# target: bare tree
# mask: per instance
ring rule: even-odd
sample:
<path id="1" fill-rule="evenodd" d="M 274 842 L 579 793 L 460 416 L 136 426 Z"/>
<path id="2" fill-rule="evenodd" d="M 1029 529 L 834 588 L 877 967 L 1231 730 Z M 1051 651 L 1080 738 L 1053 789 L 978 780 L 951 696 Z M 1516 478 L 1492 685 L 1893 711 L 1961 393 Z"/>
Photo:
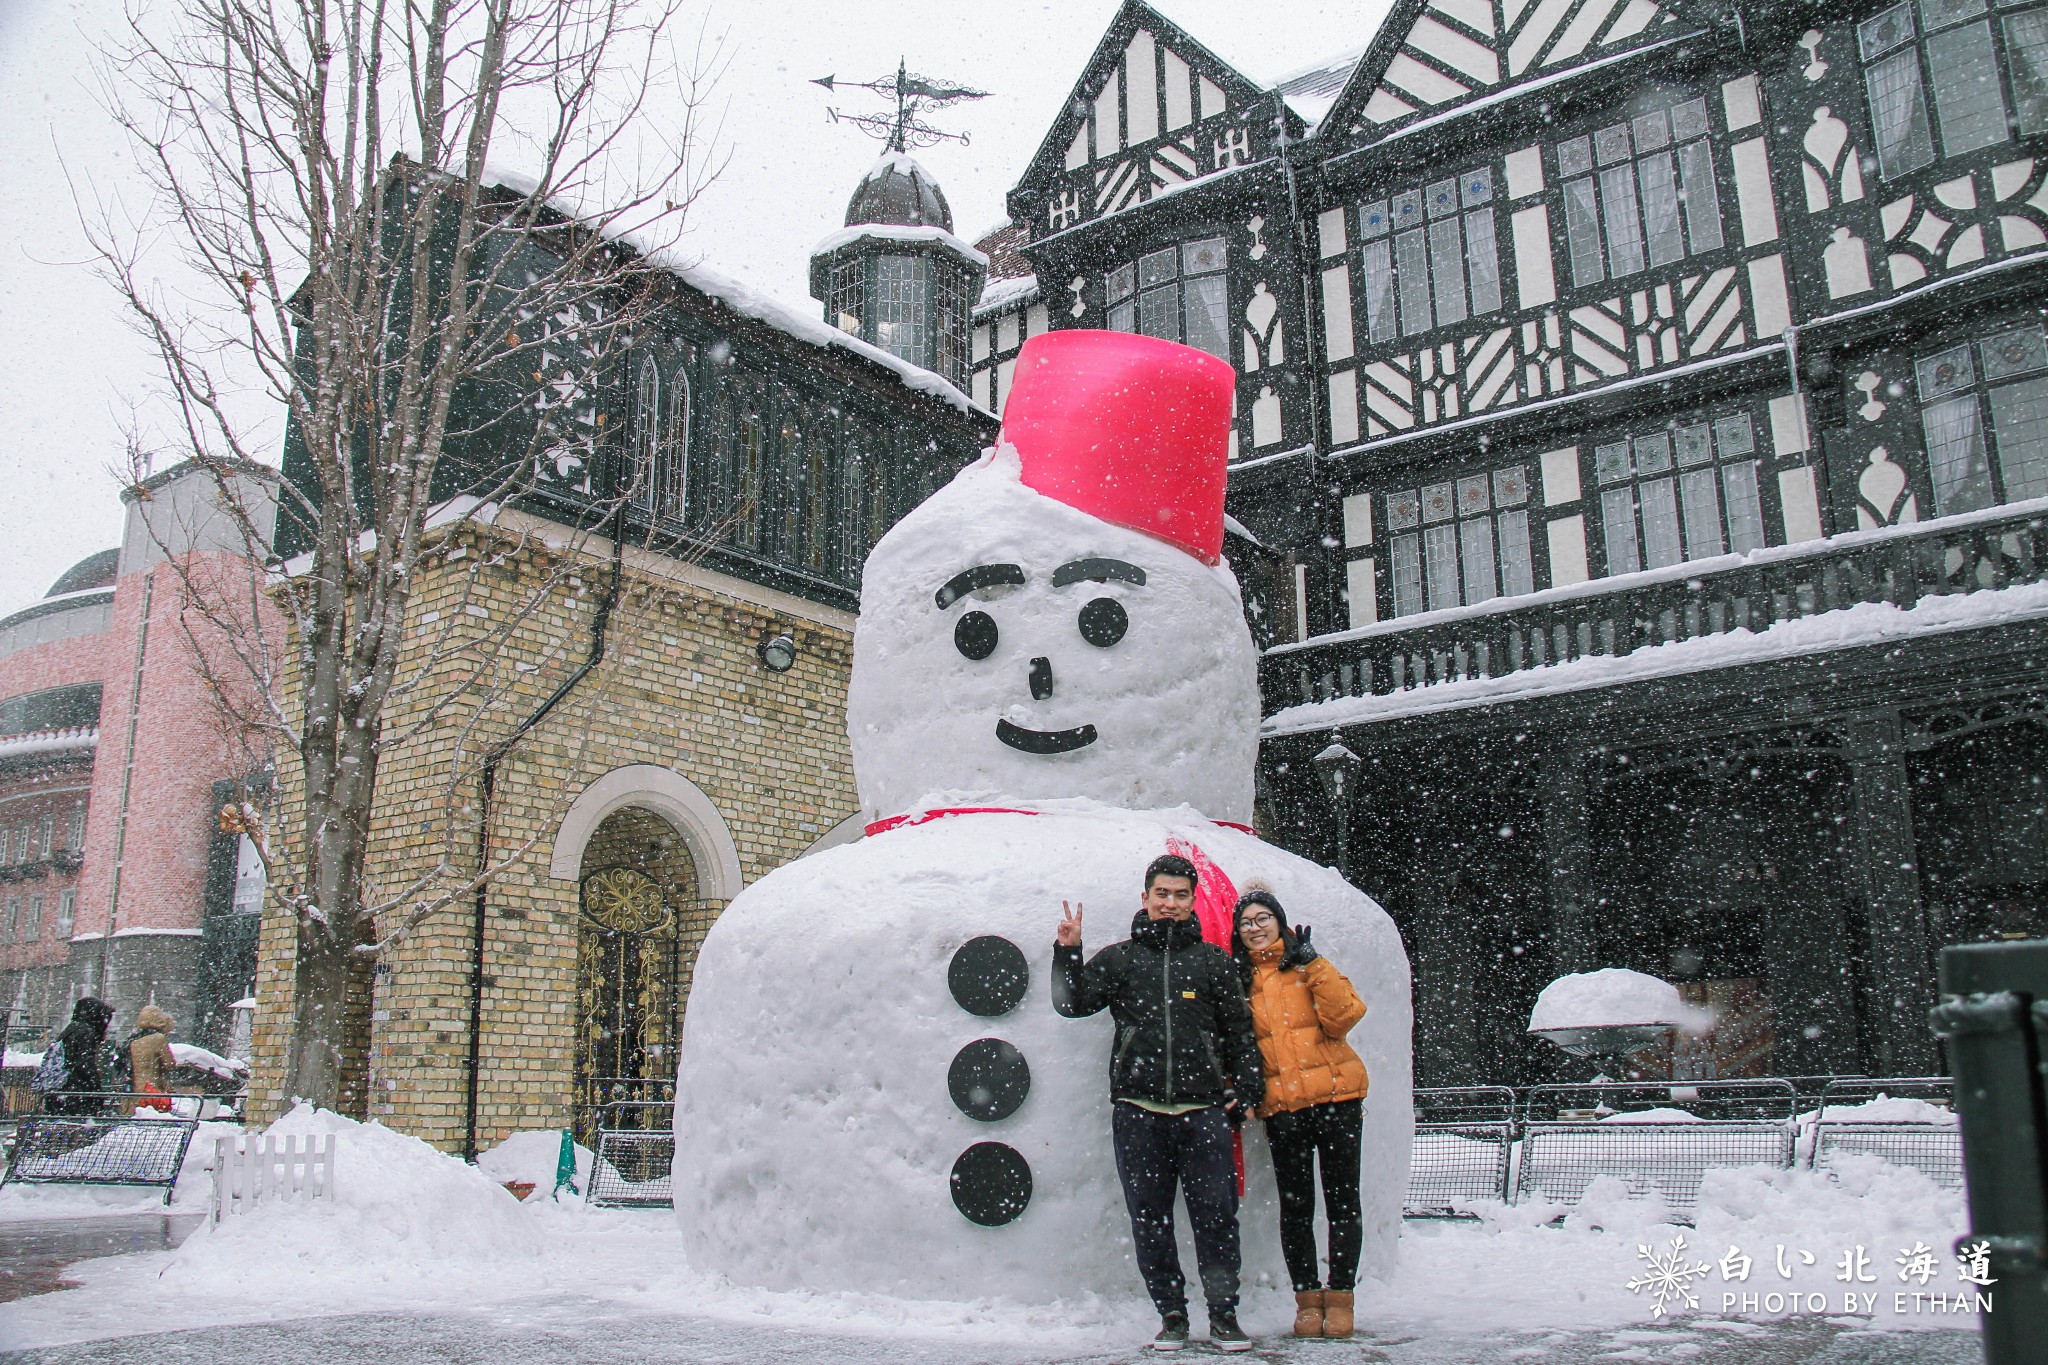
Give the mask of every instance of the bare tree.
<path id="1" fill-rule="evenodd" d="M 657 300 L 651 268 L 628 234 L 669 233 L 715 173 L 706 118 L 718 65 L 715 43 L 678 60 L 669 41 L 671 0 L 186 0 L 160 22 L 136 12 L 102 65 L 108 105 L 133 138 L 157 190 L 154 217 L 121 219 L 103 203 L 87 219 L 103 268 L 161 357 L 180 454 L 206 464 L 253 558 L 268 562 L 288 645 L 247 629 L 252 604 L 187 575 L 183 617 L 222 708 L 297 758 L 292 836 L 266 843 L 272 885 L 296 915 L 298 935 L 286 1093 L 332 1107 L 341 1099 L 344 1008 L 354 970 L 525 852 L 477 844 L 476 774 L 522 736 L 509 705 L 517 675 L 567 668 L 568 641 L 511 651 L 521 625 L 580 570 L 579 537 L 606 531 L 617 554 L 619 513 L 641 495 L 651 465 L 626 458 L 614 414 L 623 360 Z M 405 643 L 409 604 L 423 566 L 500 560 L 538 532 L 505 510 L 539 494 L 580 509 L 546 551 L 551 575 L 510 610 L 455 614 L 424 647 Z M 441 857 L 382 886 L 365 872 L 380 767 L 399 746 L 449 728 Z M 154 282 L 141 243 L 172 240 L 208 292 L 197 301 Z M 275 440 L 281 410 L 289 432 L 274 512 L 249 498 L 246 472 Z"/>

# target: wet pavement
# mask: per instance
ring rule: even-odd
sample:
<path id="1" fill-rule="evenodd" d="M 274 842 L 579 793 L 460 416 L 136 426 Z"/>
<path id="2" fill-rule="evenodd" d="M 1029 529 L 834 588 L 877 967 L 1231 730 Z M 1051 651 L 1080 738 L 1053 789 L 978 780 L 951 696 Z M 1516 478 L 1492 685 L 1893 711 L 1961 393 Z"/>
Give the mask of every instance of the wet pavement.
<path id="1" fill-rule="evenodd" d="M 40 1365 L 247 1365 L 327 1365 L 338 1359 L 393 1365 L 892 1365 L 1116 1365 L 1161 1358 L 1139 1348 L 1114 1353 L 1064 1357 L 1032 1352 L 1026 1344 L 978 1346 L 907 1337 L 835 1335 L 813 1329 L 730 1322 L 701 1317 L 618 1312 L 617 1305 L 567 1296 L 470 1312 L 364 1314 L 143 1336 L 0 1354 L 0 1362 Z M 1710 1320 L 1582 1333 L 1534 1332 L 1431 1338 L 1364 1334 L 1348 1343 L 1267 1339 L 1240 1360 L 1298 1365 L 1319 1362 L 1353 1365 L 1591 1365 L 1595 1362 L 1663 1361 L 1681 1365 L 1980 1365 L 1981 1351 L 1974 1331 L 1872 1332 L 1841 1321 L 1803 1319 L 1771 1324 Z M 1175 1360 L 1220 1358 L 1214 1347 L 1198 1340 Z"/>
<path id="2" fill-rule="evenodd" d="M 202 1221 L 204 1214 L 148 1214 L 0 1222 L 0 1303 L 74 1286 L 75 1282 L 66 1278 L 63 1270 L 80 1261 L 100 1257 L 174 1248 Z"/>

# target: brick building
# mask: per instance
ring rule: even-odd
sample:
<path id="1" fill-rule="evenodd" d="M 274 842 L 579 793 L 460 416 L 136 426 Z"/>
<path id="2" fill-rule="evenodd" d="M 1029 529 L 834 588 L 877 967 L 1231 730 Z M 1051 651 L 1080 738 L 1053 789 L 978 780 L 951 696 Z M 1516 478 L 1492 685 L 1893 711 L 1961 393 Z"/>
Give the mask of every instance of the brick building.
<path id="1" fill-rule="evenodd" d="M 266 758 L 257 739 L 234 728 L 212 697 L 202 668 L 211 626 L 190 614 L 194 593 L 240 580 L 245 589 L 222 600 L 251 601 L 239 535 L 218 519 L 218 487 L 214 475 L 188 462 L 124 491 L 128 519 L 121 546 L 94 554 L 67 571 L 41 600 L 0 620 L 0 1005 L 10 1012 L 10 1036 L 38 1038 L 67 1019 L 72 1001 L 88 993 L 109 1000 L 123 1026 L 143 1004 L 157 1003 L 179 1021 L 178 1038 L 223 1050 L 232 1042 L 228 1005 L 247 993 L 253 974 L 254 922 L 250 895 L 235 896 L 239 842 L 218 829 L 217 811 L 240 787 L 261 782 Z M 235 477 L 237 501 L 257 510 L 270 506 L 270 472 L 252 470 Z"/>
<path id="2" fill-rule="evenodd" d="M 484 856 L 506 865 L 480 896 L 434 915 L 376 958 L 354 995 L 343 1105 L 453 1150 L 478 1150 L 519 1129 L 587 1123 L 594 1104 L 667 1093 L 697 944 L 741 885 L 808 851 L 859 834 L 843 707 L 860 567 L 875 538 L 993 439 L 994 419 L 926 367 L 846 330 L 785 310 L 703 270 L 663 266 L 654 315 L 615 362 L 590 425 L 613 435 L 589 470 L 544 473 L 511 507 L 445 528 L 414 579 L 399 675 L 429 677 L 386 710 L 386 733 L 410 736 L 382 754 L 366 875 L 370 899 L 478 859 L 477 809 L 485 809 Z M 254 1042 L 254 1114 L 264 1118 L 283 1106 L 296 923 L 276 905 L 263 919 Z M 298 837 L 296 758 L 280 758 L 278 840 Z M 911 171 L 878 166 L 855 196 L 854 219 L 905 200 L 873 182 Z M 516 732 L 522 736 L 493 770 L 487 807 L 474 755 Z M 599 514 L 606 488 L 635 490 L 618 518 Z M 840 311 L 873 319 L 879 312 L 841 289 Z M 923 329 L 903 327 L 880 337 L 910 347 Z M 457 401 L 490 405 L 503 397 L 473 390 Z M 303 478 L 288 443 L 284 478 Z M 947 246 L 949 268 L 977 255 Z M 301 570 L 285 535 L 286 577 Z M 464 687 L 491 701 L 464 710 Z"/>

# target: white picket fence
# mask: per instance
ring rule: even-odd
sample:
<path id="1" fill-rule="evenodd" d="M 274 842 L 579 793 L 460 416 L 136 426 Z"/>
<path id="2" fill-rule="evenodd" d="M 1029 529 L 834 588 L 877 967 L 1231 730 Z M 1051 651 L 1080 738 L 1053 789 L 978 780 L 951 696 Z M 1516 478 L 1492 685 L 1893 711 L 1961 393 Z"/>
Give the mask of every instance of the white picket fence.
<path id="1" fill-rule="evenodd" d="M 246 1212 L 262 1202 L 331 1199 L 334 1195 L 335 1161 L 338 1138 L 335 1134 L 299 1135 L 287 1137 L 263 1135 L 223 1136 L 216 1140 L 214 1175 L 213 1219 L 217 1222 L 228 1214 Z"/>

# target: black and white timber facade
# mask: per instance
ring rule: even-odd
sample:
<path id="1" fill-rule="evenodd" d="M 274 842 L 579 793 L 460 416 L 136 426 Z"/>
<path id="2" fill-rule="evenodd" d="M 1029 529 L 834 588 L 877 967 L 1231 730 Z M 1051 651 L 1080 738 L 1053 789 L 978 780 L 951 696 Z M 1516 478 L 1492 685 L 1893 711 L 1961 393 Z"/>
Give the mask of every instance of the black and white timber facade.
<path id="1" fill-rule="evenodd" d="M 1524 1032 L 1533 996 L 1557 974 L 1614 965 L 1671 978 L 1723 1022 L 1679 1058 L 1680 1074 L 1925 1074 L 1940 1063 L 1924 1018 L 1941 945 L 2048 931 L 2048 562 L 2048 5 L 2022 0 L 1821 3 L 1734 11 L 1715 0 L 1400 0 L 1362 53 L 1269 85 L 1252 80 L 1146 4 L 1124 4 L 1008 200 L 1011 225 L 979 244 L 994 262 L 971 340 L 973 397 L 999 411 L 1018 344 L 1044 327 L 1123 327 L 1211 349 L 1239 371 L 1229 546 L 1265 656 L 1261 822 L 1272 837 L 1333 860 L 1347 818 L 1350 875 L 1394 912 L 1417 969 L 1418 1081 L 1434 1085 L 1544 1080 L 1562 1060 Z M 1365 760 L 1360 793 L 1340 817 L 1323 797 L 1313 758 L 1336 742 Z"/>

